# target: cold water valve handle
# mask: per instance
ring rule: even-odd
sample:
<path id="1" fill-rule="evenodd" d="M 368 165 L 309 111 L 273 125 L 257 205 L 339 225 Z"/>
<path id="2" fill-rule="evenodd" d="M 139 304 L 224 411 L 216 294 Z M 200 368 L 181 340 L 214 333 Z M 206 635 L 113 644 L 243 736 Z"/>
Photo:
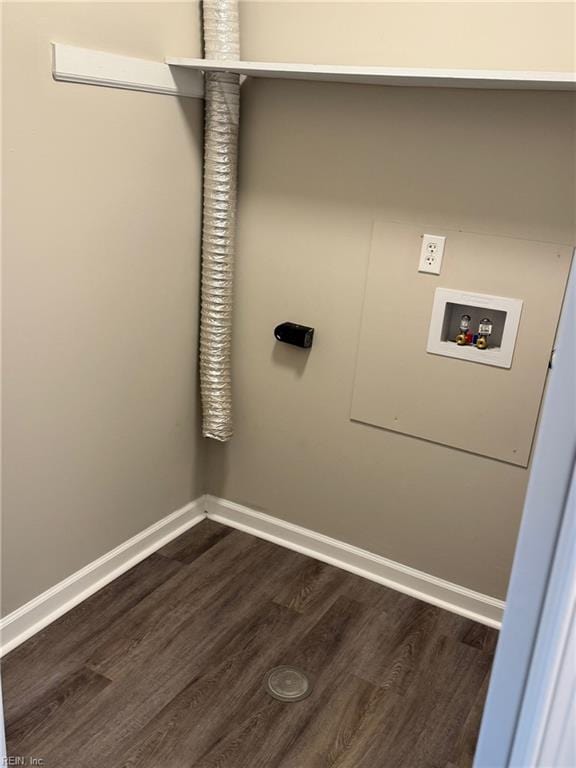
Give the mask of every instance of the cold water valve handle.
<path id="1" fill-rule="evenodd" d="M 480 322 L 478 330 L 478 337 L 476 343 L 477 349 L 486 349 L 488 346 L 488 339 L 492 332 L 492 322 L 490 318 L 484 317 Z"/>

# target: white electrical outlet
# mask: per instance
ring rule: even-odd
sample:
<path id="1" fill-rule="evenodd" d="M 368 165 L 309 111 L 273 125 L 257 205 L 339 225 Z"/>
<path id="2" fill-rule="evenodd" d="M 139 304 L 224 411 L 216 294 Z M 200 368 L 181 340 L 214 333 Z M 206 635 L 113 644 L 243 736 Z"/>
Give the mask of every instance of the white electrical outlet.
<path id="1" fill-rule="evenodd" d="M 439 275 L 440 274 L 445 242 L 446 237 L 437 235 L 425 234 L 422 237 L 422 244 L 418 271 L 421 272 Z"/>

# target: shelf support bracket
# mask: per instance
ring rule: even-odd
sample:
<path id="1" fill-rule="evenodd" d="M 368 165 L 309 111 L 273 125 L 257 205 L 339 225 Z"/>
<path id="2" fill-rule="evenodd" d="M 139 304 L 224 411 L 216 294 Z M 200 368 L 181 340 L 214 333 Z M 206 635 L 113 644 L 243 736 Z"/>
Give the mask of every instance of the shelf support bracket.
<path id="1" fill-rule="evenodd" d="M 204 78 L 201 72 L 182 68 L 172 67 L 164 63 L 56 43 L 52 43 L 52 70 L 53 78 L 58 81 L 115 88 L 190 98 L 204 98 Z"/>

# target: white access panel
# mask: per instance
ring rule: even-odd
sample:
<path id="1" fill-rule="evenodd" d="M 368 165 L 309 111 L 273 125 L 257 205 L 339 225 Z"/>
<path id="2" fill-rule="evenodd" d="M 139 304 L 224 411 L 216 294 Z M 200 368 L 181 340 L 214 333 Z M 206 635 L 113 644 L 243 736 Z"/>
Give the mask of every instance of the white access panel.
<path id="1" fill-rule="evenodd" d="M 350 416 L 355 421 L 524 467 L 528 465 L 572 255 L 572 246 L 450 229 L 433 222 L 403 223 L 375 221 L 369 258 Z M 494 322 L 492 349 L 465 349 L 475 362 L 490 361 L 497 364 L 475 364 L 470 360 L 428 352 L 431 319 L 438 288 L 455 292 L 451 294 L 438 293 L 440 307 L 450 295 L 464 304 L 453 304 L 451 323 L 457 318 L 461 307 L 470 307 L 472 302 L 491 306 L 489 315 Z M 432 233 L 446 237 L 441 276 L 417 272 L 423 233 Z M 454 326 L 434 325 L 434 337 L 448 350 L 461 351 L 448 337 L 454 336 Z"/>

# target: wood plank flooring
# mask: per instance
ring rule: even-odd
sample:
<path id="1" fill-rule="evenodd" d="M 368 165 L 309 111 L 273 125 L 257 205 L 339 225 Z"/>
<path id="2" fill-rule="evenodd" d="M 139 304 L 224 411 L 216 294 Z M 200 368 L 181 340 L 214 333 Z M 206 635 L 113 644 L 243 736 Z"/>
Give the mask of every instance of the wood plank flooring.
<path id="1" fill-rule="evenodd" d="M 9 755 L 42 758 L 45 768 L 240 768 L 467 768 L 471 766 L 497 638 L 495 631 L 314 560 L 207 520 L 154 554 L 8 655 L 2 662 Z M 313 678 L 313 695 L 300 702 L 286 705 L 269 697 L 262 686 L 267 669 L 284 663 L 300 666 Z"/>

